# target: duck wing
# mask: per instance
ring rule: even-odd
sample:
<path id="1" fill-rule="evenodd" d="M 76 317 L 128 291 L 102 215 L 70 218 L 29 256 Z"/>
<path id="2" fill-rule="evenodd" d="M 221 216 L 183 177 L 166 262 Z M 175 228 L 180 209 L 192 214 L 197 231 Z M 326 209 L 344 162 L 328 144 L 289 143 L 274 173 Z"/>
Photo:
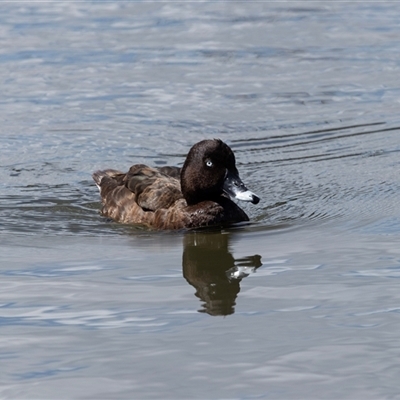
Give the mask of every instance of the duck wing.
<path id="1" fill-rule="evenodd" d="M 180 167 L 172 166 L 165 166 L 163 167 L 158 167 L 157 170 L 163 174 L 177 179 L 180 180 L 181 169 Z"/>
<path id="2" fill-rule="evenodd" d="M 180 169 L 176 167 L 170 167 L 152 168 L 142 164 L 138 164 L 131 167 L 129 171 L 123 179 L 125 187 L 135 194 L 136 203 L 145 211 L 155 211 L 164 208 L 168 208 L 179 199 L 183 198 L 179 180 L 175 177 L 180 175 Z"/>

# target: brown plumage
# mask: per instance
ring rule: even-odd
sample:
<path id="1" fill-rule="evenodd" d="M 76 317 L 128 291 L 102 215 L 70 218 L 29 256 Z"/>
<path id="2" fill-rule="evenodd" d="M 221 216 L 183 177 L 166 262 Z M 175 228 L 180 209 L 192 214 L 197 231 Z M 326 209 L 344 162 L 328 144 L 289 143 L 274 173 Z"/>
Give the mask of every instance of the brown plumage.
<path id="1" fill-rule="evenodd" d="M 127 173 L 109 169 L 95 172 L 93 178 L 99 188 L 103 206 L 101 210 L 102 215 L 109 217 L 118 222 L 143 225 L 157 229 L 178 229 L 198 227 L 248 221 L 248 215 L 226 196 L 234 194 L 241 199 L 258 203 L 259 198 L 248 190 L 240 179 L 235 164 L 234 154 L 226 144 L 219 140 L 204 140 L 194 145 L 189 152 L 182 170 L 177 167 L 168 167 L 154 168 L 141 164 L 133 165 Z"/>

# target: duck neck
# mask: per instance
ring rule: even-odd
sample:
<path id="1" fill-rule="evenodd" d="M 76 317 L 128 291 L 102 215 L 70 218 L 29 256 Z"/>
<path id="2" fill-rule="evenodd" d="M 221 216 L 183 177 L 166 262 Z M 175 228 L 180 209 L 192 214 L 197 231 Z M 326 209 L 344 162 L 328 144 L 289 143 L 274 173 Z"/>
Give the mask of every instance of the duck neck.
<path id="1" fill-rule="evenodd" d="M 188 190 L 183 192 L 184 197 L 188 205 L 194 205 L 204 201 L 211 201 L 218 202 L 221 197 L 222 193 L 218 193 L 210 191 L 192 191 Z"/>

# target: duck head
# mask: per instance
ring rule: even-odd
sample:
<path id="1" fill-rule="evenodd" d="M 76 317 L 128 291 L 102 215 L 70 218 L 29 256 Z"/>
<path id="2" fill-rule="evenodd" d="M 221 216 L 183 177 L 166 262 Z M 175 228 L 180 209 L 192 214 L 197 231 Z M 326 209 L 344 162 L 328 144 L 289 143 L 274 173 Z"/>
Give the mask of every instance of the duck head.
<path id="1" fill-rule="evenodd" d="M 240 178 L 236 165 L 234 154 L 228 145 L 218 139 L 200 141 L 191 148 L 181 171 L 181 188 L 188 205 L 192 205 L 207 200 L 215 200 L 219 197 L 224 194 L 229 197 L 244 201 L 249 201 L 256 205 L 259 201 L 259 197 L 252 192 L 248 190 Z"/>

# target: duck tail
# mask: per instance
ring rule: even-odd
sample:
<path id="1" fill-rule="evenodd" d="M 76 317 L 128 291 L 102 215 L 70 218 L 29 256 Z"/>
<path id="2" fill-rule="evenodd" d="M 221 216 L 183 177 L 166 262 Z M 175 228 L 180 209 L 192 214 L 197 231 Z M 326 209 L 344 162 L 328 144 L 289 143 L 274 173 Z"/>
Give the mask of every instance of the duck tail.
<path id="1" fill-rule="evenodd" d="M 106 176 L 105 171 L 97 170 L 92 175 L 92 177 L 96 185 L 101 192 L 101 182 L 103 178 L 104 177 Z"/>
<path id="2" fill-rule="evenodd" d="M 113 178 L 117 175 L 121 175 L 123 173 L 121 172 L 116 170 L 110 169 L 106 170 L 99 170 L 95 171 L 92 175 L 92 177 L 96 185 L 101 192 L 101 190 L 102 182 L 105 177 L 109 178 Z"/>

